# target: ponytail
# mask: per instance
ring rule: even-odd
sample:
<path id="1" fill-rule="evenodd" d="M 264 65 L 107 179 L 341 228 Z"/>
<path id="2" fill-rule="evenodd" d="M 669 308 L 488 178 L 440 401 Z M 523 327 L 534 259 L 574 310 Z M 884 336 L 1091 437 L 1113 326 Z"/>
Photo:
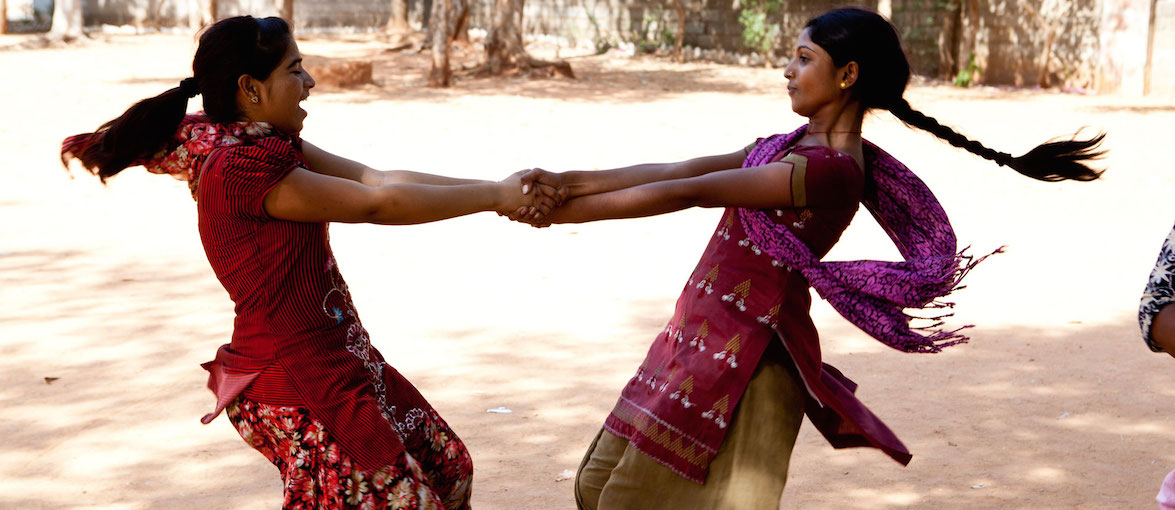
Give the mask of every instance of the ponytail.
<path id="1" fill-rule="evenodd" d="M 1027 153 L 1018 157 L 991 149 L 958 133 L 949 127 L 944 126 L 935 119 L 913 109 L 904 98 L 899 98 L 886 109 L 906 124 L 929 132 L 953 145 L 1003 166 L 1007 166 L 1021 174 L 1034 179 L 1049 182 L 1066 180 L 1089 181 L 1097 179 L 1102 173 L 1088 167 L 1084 162 L 1098 158 L 1105 153 L 1098 149 L 1105 136 L 1103 132 L 1088 140 L 1073 139 L 1049 142 L 1039 145 Z"/>
<path id="2" fill-rule="evenodd" d="M 96 132 L 67 138 L 62 147 L 62 162 L 67 165 L 70 156 L 80 159 L 84 167 L 103 181 L 167 148 L 187 113 L 188 100 L 200 93 L 203 97 L 203 110 L 210 121 L 217 124 L 230 123 L 240 119 L 241 113 L 237 100 L 238 79 L 245 74 L 263 82 L 272 73 L 293 41 L 288 22 L 274 17 L 257 19 L 250 16 L 239 16 L 220 20 L 202 32 L 192 65 L 194 77 L 183 80 L 180 85 L 157 96 L 140 101 L 120 116 L 102 125 Z"/>
<path id="3" fill-rule="evenodd" d="M 103 124 L 96 132 L 68 139 L 63 150 L 63 156 L 71 155 L 79 159 L 85 169 L 98 176 L 103 182 L 144 157 L 152 155 L 162 149 L 177 130 L 187 110 L 188 100 L 200 92 L 197 82 L 193 77 L 182 81 L 180 85 L 157 96 L 139 101 L 120 116 Z"/>

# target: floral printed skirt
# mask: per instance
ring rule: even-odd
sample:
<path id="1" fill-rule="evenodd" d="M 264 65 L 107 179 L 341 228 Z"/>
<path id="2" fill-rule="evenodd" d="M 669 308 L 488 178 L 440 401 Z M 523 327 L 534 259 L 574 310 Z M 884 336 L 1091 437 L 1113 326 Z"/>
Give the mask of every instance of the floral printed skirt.
<path id="1" fill-rule="evenodd" d="M 464 445 L 435 411 L 430 409 L 421 427 L 406 446 L 407 451 L 396 463 L 371 472 L 361 470 L 341 451 L 321 422 L 312 418 L 306 408 L 266 405 L 240 397 L 226 408 L 227 415 L 245 442 L 266 456 L 280 471 L 284 484 L 283 509 L 425 509 L 468 510 L 472 479 L 472 461 Z"/>

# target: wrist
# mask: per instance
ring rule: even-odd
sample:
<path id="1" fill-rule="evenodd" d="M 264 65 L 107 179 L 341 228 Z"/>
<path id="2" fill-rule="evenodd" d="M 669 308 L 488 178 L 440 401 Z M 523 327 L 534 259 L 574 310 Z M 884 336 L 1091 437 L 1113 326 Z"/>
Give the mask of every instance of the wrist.
<path id="1" fill-rule="evenodd" d="M 487 183 L 492 188 L 490 210 L 498 212 L 509 212 L 516 208 L 511 206 L 515 201 L 513 195 L 520 193 L 516 185 L 506 181 Z"/>
<path id="2" fill-rule="evenodd" d="M 562 174 L 562 184 L 566 190 L 566 199 L 592 194 L 590 187 L 591 179 L 589 175 L 593 172 L 583 171 L 567 171 Z"/>

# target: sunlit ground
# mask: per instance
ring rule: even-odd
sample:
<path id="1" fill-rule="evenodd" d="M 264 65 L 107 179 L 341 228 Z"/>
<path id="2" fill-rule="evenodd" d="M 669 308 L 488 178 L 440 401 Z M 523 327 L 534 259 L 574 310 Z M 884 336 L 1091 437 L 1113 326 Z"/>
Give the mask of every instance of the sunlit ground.
<path id="1" fill-rule="evenodd" d="M 979 254 L 1006 245 L 1008 251 L 981 264 L 957 294 L 956 324 L 974 324 L 971 343 L 936 356 L 895 353 L 865 336 L 818 301 L 812 313 L 822 334 L 826 360 L 860 383 L 860 397 L 897 432 L 915 456 L 905 469 L 873 450 L 834 450 L 806 424 L 793 459 L 782 508 L 1150 508 L 1162 477 L 1175 466 L 1175 359 L 1146 351 L 1137 333 L 1136 304 L 1162 240 L 1172 227 L 1175 175 L 1166 141 L 1175 117 L 1170 101 L 921 86 L 907 93 L 911 104 L 995 148 L 1016 153 L 1084 126 L 1109 132 L 1105 179 L 1091 183 L 1036 183 L 905 127 L 884 113 L 868 120 L 865 135 L 916 169 L 942 200 L 963 243 Z M 55 155 L 62 137 L 97 127 L 136 100 L 162 92 L 190 74 L 190 36 L 118 37 L 76 48 L 0 51 L 0 314 L 0 508 L 276 508 L 281 490 L 276 470 L 243 444 L 225 418 L 203 427 L 197 420 L 213 403 L 200 367 L 231 334 L 232 305 L 208 268 L 196 233 L 194 208 L 184 184 L 132 168 L 104 187 L 86 174 L 66 175 Z M 534 230 L 487 214 L 416 227 L 332 226 L 332 243 L 367 328 L 386 357 L 418 386 L 468 444 L 475 462 L 474 506 L 493 509 L 574 508 L 571 482 L 557 479 L 574 467 L 671 310 L 721 211 L 692 210 L 662 217 Z M 381 168 L 402 168 L 496 180 L 519 168 L 600 168 L 726 152 L 801 123 L 788 107 L 781 71 L 610 56 L 572 58 L 579 81 L 461 80 L 449 91 L 421 88 L 424 55 L 385 53 L 373 41 L 304 40 L 302 52 L 327 56 L 378 56 L 375 85 L 352 91 L 314 90 L 304 137 L 322 147 Z M 897 253 L 867 214 L 861 214 L 830 258 L 895 258 Z M 511 414 L 486 413 L 503 405 Z"/>

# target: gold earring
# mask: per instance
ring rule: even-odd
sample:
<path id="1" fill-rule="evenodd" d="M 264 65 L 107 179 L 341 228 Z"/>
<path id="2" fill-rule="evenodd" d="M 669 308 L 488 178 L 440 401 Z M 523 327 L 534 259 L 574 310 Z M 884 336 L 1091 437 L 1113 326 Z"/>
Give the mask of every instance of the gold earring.
<path id="1" fill-rule="evenodd" d="M 251 96 L 251 98 L 250 99 L 252 103 L 258 103 L 259 99 L 257 96 Z"/>
<path id="2" fill-rule="evenodd" d="M 843 89 L 847 87 L 847 83 L 843 81 L 840 83 L 840 87 Z"/>

